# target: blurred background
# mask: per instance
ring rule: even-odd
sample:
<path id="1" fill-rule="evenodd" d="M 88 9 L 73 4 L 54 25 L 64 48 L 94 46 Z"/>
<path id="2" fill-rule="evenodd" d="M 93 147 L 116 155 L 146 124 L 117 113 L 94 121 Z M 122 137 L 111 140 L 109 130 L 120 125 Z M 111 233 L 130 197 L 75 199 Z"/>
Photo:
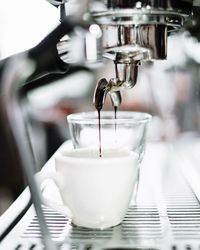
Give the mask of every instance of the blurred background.
<path id="1" fill-rule="evenodd" d="M 199 67 L 200 59 L 200 50 L 198 42 L 187 33 L 183 31 L 178 34 L 174 34 L 169 38 L 168 49 L 168 59 L 164 61 L 160 61 L 144 63 L 139 69 L 138 80 L 136 85 L 133 89 L 122 92 L 122 104 L 119 109 L 123 110 L 142 111 L 152 113 L 153 119 L 149 131 L 149 140 L 160 141 L 176 140 L 176 139 L 184 136 L 195 137 L 199 135 L 200 121 L 200 110 L 199 106 L 200 102 L 200 83 L 199 85 L 200 73 Z M 103 77 L 113 77 L 114 71 L 114 65 L 107 61 L 105 61 L 103 66 L 94 72 L 84 69 L 66 76 L 59 80 L 55 78 L 44 79 L 44 81 L 50 80 L 51 84 L 27 92 L 27 98 L 25 106 L 26 110 L 32 114 L 28 124 L 32 147 L 38 171 L 63 142 L 69 138 L 66 120 L 66 115 L 75 112 L 95 110 L 92 101 L 93 95 L 97 80 Z M 59 13 L 57 9 L 44 0 L 16 0 L 6 1 L 0 0 L 0 60 L 19 52 L 24 51 L 37 45 L 59 22 Z M 0 214 L 4 212 L 9 206 L 18 196 L 26 186 L 22 172 L 13 163 L 3 135 L 0 130 Z M 110 100 L 107 97 L 104 109 L 112 109 Z"/>
<path id="2" fill-rule="evenodd" d="M 67 77 L 63 75 L 62 79 L 57 80 L 55 76 L 45 77 L 43 82 L 49 82 L 52 84 L 40 84 L 45 86 L 38 88 L 25 90 L 23 94 L 27 96 L 24 103 L 23 112 L 29 114 L 28 128 L 35 161 L 36 171 L 40 170 L 43 165 L 63 142 L 69 138 L 66 120 L 66 115 L 75 112 L 82 111 L 88 109 L 94 110 L 92 99 L 96 81 L 93 73 L 84 68 L 79 70 L 76 74 L 70 73 Z M 56 27 L 59 23 L 60 14 L 58 9 L 44 0 L 13 0 L 9 1 L 0 1 L 0 60 L 29 49 L 35 46 Z M 1 215 L 19 195 L 27 185 L 23 174 L 12 154 L 12 145 L 8 146 L 6 137 L 0 125 L 0 213 Z"/>

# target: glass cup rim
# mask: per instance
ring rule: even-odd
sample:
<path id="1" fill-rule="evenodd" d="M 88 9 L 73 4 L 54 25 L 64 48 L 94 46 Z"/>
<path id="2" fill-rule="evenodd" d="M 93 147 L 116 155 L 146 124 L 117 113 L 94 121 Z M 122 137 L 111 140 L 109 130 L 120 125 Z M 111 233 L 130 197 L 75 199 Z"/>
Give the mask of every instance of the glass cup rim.
<path id="1" fill-rule="evenodd" d="M 117 111 L 117 118 L 115 121 L 114 112 L 115 111 L 101 111 L 101 124 L 113 124 L 114 122 L 121 123 L 137 124 L 146 123 L 150 121 L 152 117 L 153 116 L 148 113 L 144 112 L 130 111 Z M 98 112 L 96 111 L 88 111 L 90 112 L 85 112 L 73 113 L 69 115 L 66 117 L 68 122 L 68 123 L 87 124 L 97 124 L 99 123 L 98 116 Z"/>

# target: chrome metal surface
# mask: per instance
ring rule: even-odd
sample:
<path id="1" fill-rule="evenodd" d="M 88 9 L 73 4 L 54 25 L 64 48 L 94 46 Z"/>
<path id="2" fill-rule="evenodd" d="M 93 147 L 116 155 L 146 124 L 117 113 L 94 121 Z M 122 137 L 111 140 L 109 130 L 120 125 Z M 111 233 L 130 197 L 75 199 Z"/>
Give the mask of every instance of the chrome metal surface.
<path id="1" fill-rule="evenodd" d="M 117 107 L 120 106 L 122 99 L 120 91 L 114 91 L 109 93 L 113 107 Z"/>
<path id="2" fill-rule="evenodd" d="M 146 154 L 143 162 L 141 166 L 141 176 L 137 201 L 136 205 L 132 203 L 121 225 L 103 230 L 94 230 L 77 227 L 72 224 L 70 219 L 47 207 L 43 207 L 44 214 L 47 221 L 47 224 L 53 240 L 59 245 L 61 249 L 139 249 L 148 250 L 152 249 L 181 250 L 196 250 L 200 248 L 200 204 L 194 191 L 181 172 L 179 167 L 173 155 L 173 151 L 170 144 L 156 144 L 148 145 Z M 0 249 L 42 249 L 42 236 L 34 209 L 31 207 L 25 216 L 11 232 L 0 246 Z M 54 187 L 49 184 L 46 187 L 46 193 L 52 196 Z M 15 238 L 12 248 L 2 248 L 9 245 Z M 48 164 L 51 169 L 53 165 L 53 157 Z"/>
<path id="3" fill-rule="evenodd" d="M 136 62 L 126 63 L 115 63 L 115 78 L 111 78 L 108 82 L 105 78 L 100 79 L 97 83 L 94 93 L 94 95 L 93 102 L 97 110 L 101 110 L 103 107 L 105 99 L 108 93 L 109 93 L 113 106 L 114 106 L 118 107 L 121 103 L 121 95 L 120 90 L 124 89 L 125 88 L 132 88 L 136 83 L 138 71 L 138 66 L 139 62 L 137 60 Z"/>
<path id="4" fill-rule="evenodd" d="M 112 86 L 112 91 L 115 90 L 117 90 L 123 88 L 132 88 L 136 84 L 137 78 L 139 61 L 134 61 L 136 62 L 126 63 L 115 63 L 115 78 L 111 79 L 113 78 L 110 79 L 110 83 Z"/>
<path id="5" fill-rule="evenodd" d="M 79 30 L 69 38 L 63 40 L 57 46 L 60 57 L 65 63 L 80 63 L 85 64 L 98 62 L 102 55 L 106 58 L 112 60 L 116 65 L 115 75 L 113 79 L 108 80 L 105 94 L 102 95 L 102 105 L 107 92 L 118 91 L 124 88 L 131 88 L 135 86 L 137 79 L 138 67 L 142 61 L 160 59 L 166 59 L 167 55 L 167 36 L 169 32 L 180 29 L 192 14 L 193 3 L 192 0 L 184 0 L 172 1 L 174 0 L 159 1 L 153 0 L 135 1 L 107 0 L 103 1 L 99 0 L 84 1 L 84 4 L 80 4 L 77 0 L 70 0 L 61 5 L 61 19 L 67 16 L 76 17 L 79 12 L 78 18 L 92 22 L 94 22 L 93 26 L 97 27 L 101 26 L 102 35 L 98 32 L 87 32 L 83 29 Z M 79 53 L 76 52 L 78 48 Z"/>
<path id="6" fill-rule="evenodd" d="M 191 0 L 179 0 L 175 1 L 171 0 L 162 1 L 152 0 L 153 1 L 146 0 L 142 1 L 132 0 L 134 1 L 107 0 L 103 1 L 99 0 L 92 0 L 90 6 L 90 10 L 94 17 L 98 18 L 98 21 L 103 24 L 104 23 L 110 24 L 123 23 L 130 23 L 130 22 L 139 24 L 144 23 L 155 23 L 161 22 L 171 26 L 175 26 L 180 25 L 186 16 L 191 14 L 192 7 L 193 1 Z"/>
<path id="7" fill-rule="evenodd" d="M 94 93 L 93 102 L 97 110 L 101 110 L 103 106 L 106 96 L 109 91 L 111 87 L 110 88 L 109 83 L 105 78 L 101 78 L 103 79 L 100 79 L 97 83 Z"/>
<path id="8" fill-rule="evenodd" d="M 166 59 L 167 53 L 167 26 L 161 22 L 160 24 L 147 24 L 149 23 L 139 25 L 137 24 L 129 24 L 123 25 L 121 24 L 109 26 L 105 25 L 102 25 L 103 37 L 103 46 L 105 49 L 104 57 L 117 61 L 118 58 L 121 57 L 121 63 L 123 58 L 127 60 L 131 61 L 159 59 Z"/>
<path id="9" fill-rule="evenodd" d="M 61 20 L 67 16 L 78 17 L 78 20 L 86 20 L 100 25 L 102 32 L 102 37 L 93 34 L 82 29 L 75 36 L 65 39 L 58 44 L 58 51 L 61 59 L 67 63 L 93 63 L 101 58 L 102 53 L 105 58 L 112 59 L 118 68 L 122 67 L 124 71 L 124 75 L 118 78 L 117 77 L 112 80 L 108 80 L 108 83 L 116 87 L 133 88 L 137 80 L 137 76 L 138 66 L 141 61 L 159 59 L 166 59 L 167 55 L 167 36 L 168 32 L 180 29 L 192 13 L 193 4 L 192 0 L 184 0 L 172 1 L 174 0 L 158 1 L 154 0 L 136 1 L 104 0 L 106 1 L 97 0 L 85 1 L 81 4 L 76 0 L 70 0 L 61 5 Z M 77 54 L 77 47 L 79 51 Z M 101 44 L 103 48 L 102 51 Z"/>
<path id="10" fill-rule="evenodd" d="M 124 50 L 124 46 L 130 45 L 128 50 L 131 51 L 136 45 L 143 48 L 147 48 L 150 53 L 150 59 L 165 59 L 167 54 L 167 31 L 175 30 L 180 28 L 188 17 L 192 12 L 192 1 L 176 1 L 177 3 L 173 1 L 132 1 L 112 1 L 108 0 L 106 1 L 92 1 L 90 7 L 90 11 L 95 20 L 101 25 L 103 32 L 104 40 L 104 47 L 107 53 L 114 52 L 120 53 Z"/>
<path id="11" fill-rule="evenodd" d="M 139 1 L 134 0 L 132 1 L 108 0 L 103 1 L 97 0 L 90 1 L 89 12 L 93 18 L 101 27 L 103 35 L 103 47 L 104 49 L 103 56 L 114 61 L 116 67 L 115 78 L 108 80 L 109 91 L 121 90 L 123 88 L 130 88 L 134 87 L 137 81 L 138 66 L 142 61 L 160 59 L 167 59 L 167 36 L 169 32 L 174 31 L 181 28 L 186 21 L 192 14 L 192 1 L 181 0 L 177 1 L 168 0 L 164 1 L 147 1 L 149 0 Z"/>

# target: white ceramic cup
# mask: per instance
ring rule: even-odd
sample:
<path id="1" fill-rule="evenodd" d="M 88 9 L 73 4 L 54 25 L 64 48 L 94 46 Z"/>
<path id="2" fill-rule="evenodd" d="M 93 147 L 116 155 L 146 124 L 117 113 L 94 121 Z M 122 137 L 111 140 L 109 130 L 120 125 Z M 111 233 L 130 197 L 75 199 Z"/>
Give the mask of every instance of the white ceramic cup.
<path id="1" fill-rule="evenodd" d="M 41 184 L 43 180 L 49 178 L 54 180 L 62 197 L 63 205 L 59 205 L 55 203 L 45 200 L 45 204 L 52 207 L 71 218 L 73 223 L 78 226 L 89 228 L 95 228 L 102 229 L 114 226 L 121 223 L 129 206 L 132 195 L 137 182 L 138 174 L 138 155 L 135 153 L 126 149 L 117 148 L 105 149 L 103 152 L 102 157 L 99 157 L 99 153 L 97 149 L 92 149 L 83 148 L 79 149 L 72 149 L 61 152 L 55 157 L 56 169 L 56 173 L 41 173 L 37 179 Z"/>

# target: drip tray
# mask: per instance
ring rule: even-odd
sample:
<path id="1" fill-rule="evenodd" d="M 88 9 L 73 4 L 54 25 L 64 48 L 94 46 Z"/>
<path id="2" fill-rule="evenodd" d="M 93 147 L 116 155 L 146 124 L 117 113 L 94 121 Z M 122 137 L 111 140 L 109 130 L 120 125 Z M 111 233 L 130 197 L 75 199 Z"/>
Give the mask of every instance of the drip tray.
<path id="1" fill-rule="evenodd" d="M 156 249 L 183 250 L 200 250 L 200 205 L 196 195 L 192 187 L 183 174 L 181 166 L 183 163 L 166 144 L 154 144 L 148 146 L 145 157 L 141 166 L 140 177 L 140 181 L 136 205 L 132 202 L 121 225 L 111 228 L 103 230 L 93 230 L 77 227 L 72 224 L 70 219 L 47 207 L 43 207 L 43 211 L 52 237 L 62 249 L 97 249 L 112 250 L 117 249 L 152 250 Z M 43 249 L 41 232 L 34 208 L 31 206 L 29 210 L 2 242 L 0 249 Z M 48 191 L 48 184 L 45 192 L 52 194 L 52 190 Z"/>
<path id="2" fill-rule="evenodd" d="M 158 241 L 162 239 L 162 229 L 161 225 L 158 211 L 156 207 L 145 207 L 131 206 L 128 211 L 126 215 L 122 224 L 114 227 L 103 230 L 98 230 L 88 229 L 77 227 L 72 225 L 70 220 L 55 212 L 47 208 L 43 210 L 47 221 L 48 227 L 51 233 L 52 238 L 60 242 L 66 240 L 73 244 L 78 243 L 76 244 L 83 243 L 88 244 L 92 242 L 98 244 L 119 244 L 128 242 L 133 241 L 134 243 L 142 241 L 154 241 Z M 35 216 L 21 236 L 23 238 L 40 238 L 42 237 L 37 219 Z"/>

